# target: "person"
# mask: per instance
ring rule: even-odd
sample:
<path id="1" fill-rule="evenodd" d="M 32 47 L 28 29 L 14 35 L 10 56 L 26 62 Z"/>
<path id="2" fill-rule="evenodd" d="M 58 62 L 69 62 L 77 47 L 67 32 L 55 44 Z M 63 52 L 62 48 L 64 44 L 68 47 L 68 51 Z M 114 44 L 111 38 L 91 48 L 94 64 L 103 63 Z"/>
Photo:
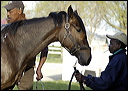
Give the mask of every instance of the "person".
<path id="1" fill-rule="evenodd" d="M 26 19 L 24 12 L 24 5 L 22 1 L 9 1 L 7 5 L 3 6 L 7 11 L 7 17 L 6 19 L 7 23 L 12 23 L 17 21 Z M 33 85 L 34 73 L 35 71 L 34 71 L 36 56 L 30 60 L 27 64 L 27 66 L 23 73 L 23 74 L 20 80 L 17 85 L 18 89 L 21 90 L 33 90 Z M 35 78 L 38 80 L 42 79 L 43 77 L 41 70 L 41 69 L 43 65 L 46 60 L 48 52 L 48 47 L 45 48 L 45 49 L 41 51 L 40 60 L 39 64 L 36 71 L 37 77 Z"/>
<path id="2" fill-rule="evenodd" d="M 89 87 L 94 90 L 127 90 L 128 88 L 128 82 L 127 84 L 128 79 L 127 78 L 128 76 L 127 71 L 128 73 L 128 68 L 126 49 L 125 49 L 127 45 L 127 35 L 125 33 L 121 32 L 117 32 L 116 34 L 112 35 L 106 35 L 110 40 L 109 48 L 109 52 L 113 54 L 109 56 L 109 62 L 104 71 L 102 71 L 100 77 L 94 77 L 88 74 L 89 75 L 85 76 L 80 73 L 75 73 L 75 77 L 77 81 L 82 83 L 86 84 L 87 87 Z"/>
<path id="3" fill-rule="evenodd" d="M 7 24 L 6 18 L 5 18 L 1 20 L 1 25 L 6 24 Z"/>

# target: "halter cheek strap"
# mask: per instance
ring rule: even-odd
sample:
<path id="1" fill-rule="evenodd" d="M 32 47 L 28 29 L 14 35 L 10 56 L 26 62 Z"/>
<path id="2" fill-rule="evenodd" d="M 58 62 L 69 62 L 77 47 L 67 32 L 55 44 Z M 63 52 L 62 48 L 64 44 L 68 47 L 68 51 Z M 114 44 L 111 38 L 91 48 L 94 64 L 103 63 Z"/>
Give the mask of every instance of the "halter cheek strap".
<path id="1" fill-rule="evenodd" d="M 65 48 L 71 55 L 74 55 L 77 51 L 82 50 L 88 49 L 88 47 L 86 46 L 80 47 L 76 42 L 70 32 L 70 28 L 69 30 L 70 26 L 70 24 L 68 22 L 68 13 L 66 16 L 66 24 L 65 25 L 66 33 L 65 33 L 61 43 L 61 46 Z M 69 39 L 73 42 L 74 46 L 73 48 L 69 49 L 68 48 L 63 46 L 63 44 L 64 40 L 68 37 L 69 37 Z"/>

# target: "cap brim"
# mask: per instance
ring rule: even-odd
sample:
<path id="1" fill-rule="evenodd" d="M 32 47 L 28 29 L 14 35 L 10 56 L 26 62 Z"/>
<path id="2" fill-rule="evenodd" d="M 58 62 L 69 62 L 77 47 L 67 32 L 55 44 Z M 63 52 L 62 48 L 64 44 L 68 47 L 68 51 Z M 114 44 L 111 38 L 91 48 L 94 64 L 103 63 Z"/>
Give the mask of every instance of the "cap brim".
<path id="1" fill-rule="evenodd" d="M 105 35 L 110 39 L 116 39 L 111 35 Z"/>
<path id="2" fill-rule="evenodd" d="M 6 8 L 4 9 L 10 10 L 14 8 L 16 8 L 12 5 L 6 5 L 2 7 Z"/>

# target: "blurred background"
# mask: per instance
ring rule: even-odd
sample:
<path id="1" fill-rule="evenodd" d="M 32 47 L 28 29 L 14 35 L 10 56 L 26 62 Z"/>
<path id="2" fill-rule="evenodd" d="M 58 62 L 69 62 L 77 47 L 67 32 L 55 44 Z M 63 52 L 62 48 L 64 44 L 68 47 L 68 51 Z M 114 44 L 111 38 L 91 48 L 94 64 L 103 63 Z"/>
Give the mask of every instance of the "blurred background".
<path id="1" fill-rule="evenodd" d="M 95 76 L 100 76 L 100 72 L 105 68 L 108 62 L 108 57 L 110 54 L 108 50 L 108 45 L 109 41 L 110 40 L 106 39 L 106 34 L 111 34 L 111 35 L 119 31 L 121 31 L 127 34 L 127 1 L 23 1 L 23 2 L 25 6 L 24 13 L 26 14 L 26 18 L 28 19 L 38 17 L 46 17 L 48 16 L 50 12 L 61 11 L 67 11 L 67 10 L 70 4 L 72 6 L 73 10 L 77 10 L 78 13 L 82 19 L 84 23 L 87 34 L 88 41 L 91 47 L 92 51 L 92 60 L 89 66 L 85 66 L 83 67 L 78 64 L 77 67 L 80 71 L 80 72 L 84 74 L 84 75 L 91 74 Z M 56 73 L 56 76 L 59 76 L 59 79 L 66 80 L 70 80 L 73 70 L 74 72 L 73 66 L 77 59 L 73 56 L 72 56 L 63 48 L 61 46 L 59 42 L 54 42 L 56 43 L 51 43 L 49 46 L 49 52 L 46 64 L 44 64 L 43 72 L 47 72 L 48 68 L 52 68 L 50 69 L 49 70 L 49 74 L 45 73 L 47 78 L 48 77 L 52 79 L 51 75 L 55 75 L 55 71 L 59 73 Z M 7 1 L 1 1 L 1 21 L 2 20 L 6 18 L 6 11 L 2 6 L 3 6 L 9 2 Z M 40 53 L 38 56 L 37 54 L 37 63 L 38 65 L 39 57 Z M 55 70 L 53 73 L 53 68 L 54 68 L 57 67 Z M 56 64 L 53 66 L 49 63 Z M 58 80 L 56 79 L 52 78 L 55 80 Z M 50 66 L 50 67 L 48 66 L 49 64 Z"/>

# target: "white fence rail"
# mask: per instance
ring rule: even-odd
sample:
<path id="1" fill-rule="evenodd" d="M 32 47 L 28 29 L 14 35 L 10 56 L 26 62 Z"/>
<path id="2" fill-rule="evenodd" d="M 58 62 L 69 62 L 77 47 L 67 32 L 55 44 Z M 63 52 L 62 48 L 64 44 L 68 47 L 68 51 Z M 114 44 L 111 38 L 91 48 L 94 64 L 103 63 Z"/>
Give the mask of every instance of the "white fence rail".
<path id="1" fill-rule="evenodd" d="M 58 42 L 53 42 L 55 43 L 51 43 L 48 47 L 49 51 L 48 50 L 48 54 L 61 54 L 61 47 L 60 46 L 62 45 Z"/>
<path id="2" fill-rule="evenodd" d="M 61 54 L 61 47 L 56 48 L 58 47 L 53 47 L 49 46 L 48 49 L 49 49 L 48 54 Z"/>

